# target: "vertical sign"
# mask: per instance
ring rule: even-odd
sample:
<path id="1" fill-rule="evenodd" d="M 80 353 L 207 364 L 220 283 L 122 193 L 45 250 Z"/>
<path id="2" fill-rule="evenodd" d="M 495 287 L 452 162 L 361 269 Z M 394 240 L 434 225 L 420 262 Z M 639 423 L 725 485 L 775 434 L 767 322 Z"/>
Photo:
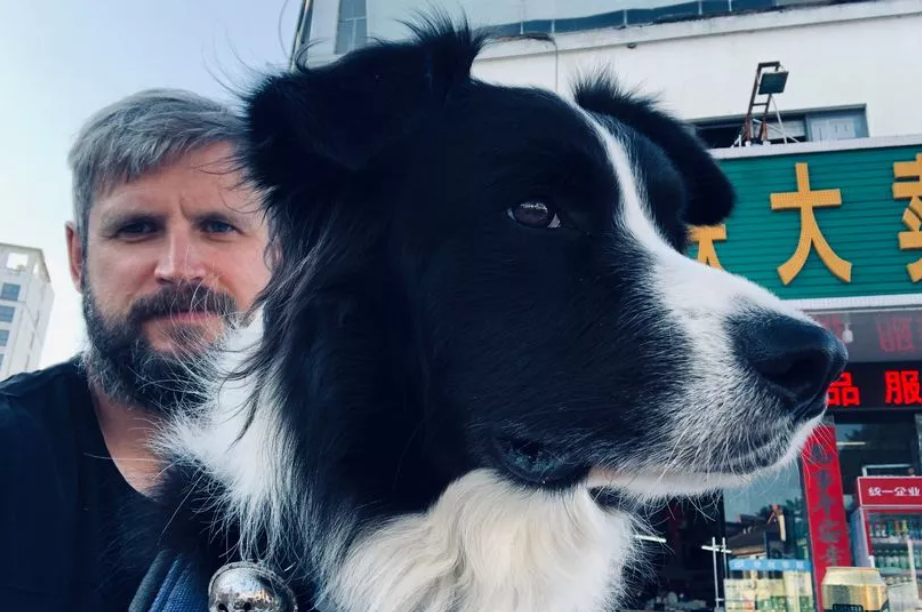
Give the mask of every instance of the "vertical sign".
<path id="1" fill-rule="evenodd" d="M 845 514 L 841 476 L 834 425 L 820 425 L 813 433 L 802 452 L 802 468 L 815 584 L 814 589 L 818 609 L 823 610 L 821 586 L 827 568 L 834 566 L 851 566 L 852 562 L 847 523 Z"/>

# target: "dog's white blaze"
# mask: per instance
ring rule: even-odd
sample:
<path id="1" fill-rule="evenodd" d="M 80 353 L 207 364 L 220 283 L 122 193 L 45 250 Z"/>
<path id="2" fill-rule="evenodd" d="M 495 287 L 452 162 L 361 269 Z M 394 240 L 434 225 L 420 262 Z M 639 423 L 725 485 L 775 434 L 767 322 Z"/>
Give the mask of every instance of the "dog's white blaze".
<path id="1" fill-rule="evenodd" d="M 722 318 L 746 308 L 758 308 L 809 321 L 802 313 L 786 305 L 771 293 L 746 279 L 699 263 L 676 251 L 664 238 L 651 218 L 644 190 L 637 180 L 637 172 L 631 160 L 626 144 L 617 140 L 613 134 L 593 118 L 586 115 L 605 146 L 619 185 L 621 198 L 617 222 L 634 236 L 639 244 L 648 251 L 655 266 L 654 280 L 658 294 L 663 295 L 671 310 L 682 315 L 679 319 L 696 321 L 707 314 L 709 333 L 722 326 Z"/>
<path id="2" fill-rule="evenodd" d="M 703 265 L 676 251 L 664 238 L 654 223 L 627 144 L 588 113 L 584 114 L 605 147 L 620 189 L 619 213 L 615 222 L 649 254 L 651 294 L 657 295 L 693 345 L 690 353 L 693 359 L 682 373 L 689 382 L 685 396 L 699 398 L 697 409 L 690 409 L 686 402 L 677 401 L 675 409 L 668 411 L 674 424 L 664 445 L 674 453 L 697 447 L 696 452 L 719 454 L 736 442 L 733 436 L 746 436 L 748 415 L 741 414 L 740 407 L 745 406 L 756 412 L 762 402 L 752 388 L 752 380 L 736 360 L 727 328 L 730 317 L 750 311 L 782 315 L 813 323 L 806 316 L 757 285 L 741 277 Z M 621 475 L 613 478 L 601 477 L 595 484 L 606 482 L 645 498 L 699 493 L 743 483 L 753 475 L 684 474 L 681 465 L 671 465 L 673 458 L 662 456 L 662 470 L 646 475 Z M 796 450 L 803 436 L 796 436 L 790 448 Z M 786 460 L 797 455 L 788 451 Z"/>
<path id="3" fill-rule="evenodd" d="M 618 594 L 621 571 L 632 550 L 631 519 L 622 513 L 602 510 L 585 489 L 559 494 L 517 488 L 486 470 L 473 471 L 451 485 L 429 512 L 400 518 L 363 536 L 352 550 L 327 595 L 334 604 L 334 609 L 351 612 L 484 612 L 596 612 L 609 609 Z"/>
<path id="4" fill-rule="evenodd" d="M 232 332 L 218 364 L 220 386 L 214 389 L 214 397 L 197 412 L 178 415 L 169 426 L 160 442 L 161 453 L 206 467 L 210 475 L 226 488 L 220 501 L 225 507 L 230 519 L 240 520 L 242 524 L 241 552 L 245 558 L 249 556 L 251 540 L 266 530 L 271 544 L 274 537 L 286 537 L 279 533 L 283 501 L 291 490 L 291 476 L 284 462 L 287 455 L 283 429 L 278 421 L 280 413 L 270 388 L 258 401 L 261 407 L 247 428 L 247 404 L 254 389 L 255 381 L 250 378 L 224 379 L 225 375 L 236 372 L 259 346 L 263 335 L 263 320 L 261 311 L 256 313 L 249 325 Z"/>

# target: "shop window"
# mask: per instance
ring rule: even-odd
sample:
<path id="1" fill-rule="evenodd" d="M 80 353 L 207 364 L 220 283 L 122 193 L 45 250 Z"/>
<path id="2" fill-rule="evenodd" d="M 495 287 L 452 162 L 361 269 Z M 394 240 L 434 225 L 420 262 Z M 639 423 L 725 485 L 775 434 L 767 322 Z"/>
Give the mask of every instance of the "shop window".
<path id="1" fill-rule="evenodd" d="M 892 414 L 879 413 L 862 417 L 855 415 L 850 417 L 836 416 L 835 427 L 846 509 L 854 508 L 856 479 L 863 475 L 917 475 L 918 445 L 915 421 L 912 414 Z"/>
<path id="2" fill-rule="evenodd" d="M 0 289 L 0 300 L 18 301 L 21 289 L 21 285 L 12 283 L 3 283 Z"/>
<path id="3" fill-rule="evenodd" d="M 15 308 L 10 306 L 0 305 L 0 322 L 12 322 L 15 312 Z"/>
<path id="4" fill-rule="evenodd" d="M 753 610 L 756 601 L 765 598 L 759 593 L 789 593 L 795 598 L 801 610 L 814 610 L 810 564 L 809 532 L 799 464 L 795 462 L 783 468 L 780 472 L 757 479 L 744 488 L 724 491 L 724 518 L 725 546 L 721 548 L 726 560 L 726 571 L 722 586 L 727 609 Z"/>
<path id="5" fill-rule="evenodd" d="M 713 610 L 716 604 L 714 585 L 714 556 L 723 557 L 716 549 L 721 543 L 720 532 L 721 511 L 719 498 L 698 498 L 689 500 L 673 500 L 650 517 L 650 524 L 656 534 L 654 539 L 640 541 L 640 545 L 647 567 L 643 574 L 636 577 L 636 585 L 622 609 L 662 609 L 668 601 L 682 601 L 689 609 Z M 723 574 L 722 557 L 718 564 L 718 581 Z"/>
<path id="6" fill-rule="evenodd" d="M 727 148 L 739 145 L 744 119 L 743 115 L 729 119 L 714 121 L 702 121 L 694 123 L 696 131 L 709 148 Z M 802 142 L 807 140 L 806 135 L 805 119 L 802 114 L 792 115 L 785 114 L 780 117 L 771 114 L 768 119 L 766 128 L 769 143 L 778 144 Z M 759 133 L 761 129 L 761 121 L 756 117 L 753 124 L 753 133 Z"/>
<path id="7" fill-rule="evenodd" d="M 799 464 L 792 463 L 779 472 L 756 480 L 744 488 L 727 490 L 724 496 L 725 532 L 731 558 L 809 559 L 808 534 Z"/>
<path id="8" fill-rule="evenodd" d="M 819 111 L 804 113 L 770 113 L 766 121 L 767 141 L 771 144 L 841 140 L 868 137 L 868 130 L 865 109 L 857 108 L 838 111 Z M 693 123 L 698 134 L 709 148 L 727 148 L 739 145 L 739 140 L 745 117 L 741 116 L 718 120 L 701 120 Z M 758 134 L 762 127 L 760 117 L 754 117 L 753 132 Z"/>
<path id="9" fill-rule="evenodd" d="M 809 141 L 829 141 L 868 137 L 867 121 L 863 109 L 861 110 L 851 110 L 839 112 L 831 112 L 813 113 L 806 115 L 806 128 Z"/>
<path id="10" fill-rule="evenodd" d="M 491 1 L 448 3 L 463 8 L 468 18 L 479 26 L 487 27 L 494 35 L 505 36 L 539 32 L 557 34 L 700 20 L 718 17 L 789 9 L 812 4 L 829 4 L 831 0 L 621 0 L 617 2 L 591 2 L 584 0 L 529 2 L 522 0 Z M 411 19 L 418 11 L 426 12 L 427 6 L 445 4 L 416 0 L 327 0 L 308 4 L 305 11 L 307 22 L 298 35 L 297 47 L 310 43 L 312 37 L 327 38 L 326 34 L 312 33 L 311 20 L 316 7 L 325 14 L 338 3 L 339 13 L 335 52 L 341 54 L 363 46 L 366 41 L 366 15 L 370 12 L 373 18 L 372 34 L 387 39 L 406 36 L 406 29 L 396 22 Z M 744 102 L 747 92 L 743 91 L 741 97 Z M 370 3 L 371 10 L 366 10 L 366 3 Z"/>
<path id="11" fill-rule="evenodd" d="M 810 601 L 809 534 L 799 465 L 793 462 L 780 471 L 756 480 L 745 487 L 725 490 L 721 497 L 670 502 L 667 507 L 653 515 L 650 520 L 659 542 L 644 542 L 642 546 L 649 562 L 649 571 L 638 577 L 638 586 L 630 602 L 630 609 L 670 609 L 669 601 L 677 602 L 687 610 L 715 609 L 725 597 L 738 604 L 740 585 L 749 581 L 764 586 L 796 580 L 798 591 L 804 592 L 804 609 L 813 609 Z M 736 563 L 756 561 L 774 560 L 779 568 L 763 571 L 736 569 Z"/>

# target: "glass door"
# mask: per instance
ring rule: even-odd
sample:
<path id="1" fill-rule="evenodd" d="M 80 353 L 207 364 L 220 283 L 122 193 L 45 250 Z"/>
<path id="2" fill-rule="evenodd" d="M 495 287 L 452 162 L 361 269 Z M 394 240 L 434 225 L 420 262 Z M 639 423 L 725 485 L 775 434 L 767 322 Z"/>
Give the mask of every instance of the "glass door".
<path id="1" fill-rule="evenodd" d="M 728 612 L 748 612 L 765 610 L 783 612 L 813 612 L 815 608 L 813 592 L 808 529 L 799 464 L 795 462 L 778 473 L 758 479 L 742 489 L 729 490 L 724 493 L 724 528 L 727 565 L 723 586 L 724 609 Z"/>
<path id="2" fill-rule="evenodd" d="M 722 605 L 722 584 L 724 573 L 723 555 L 713 549 L 721 547 L 722 504 L 719 496 L 706 499 L 673 500 L 649 518 L 655 535 L 640 537 L 640 545 L 652 571 L 644 570 L 633 578 L 640 588 L 631 602 L 625 602 L 624 609 L 657 610 L 668 612 L 712 612 Z"/>

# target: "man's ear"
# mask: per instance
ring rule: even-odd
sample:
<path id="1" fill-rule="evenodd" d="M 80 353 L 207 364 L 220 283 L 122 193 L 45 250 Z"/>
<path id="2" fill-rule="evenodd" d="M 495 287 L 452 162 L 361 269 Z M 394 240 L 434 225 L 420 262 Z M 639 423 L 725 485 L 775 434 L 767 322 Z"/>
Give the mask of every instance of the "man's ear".
<path id="1" fill-rule="evenodd" d="M 70 276 L 78 292 L 82 292 L 82 285 L 84 268 L 84 260 L 85 256 L 82 238 L 77 232 L 76 225 L 72 222 L 67 222 L 65 226 L 67 252 L 68 254 Z"/>
<path id="2" fill-rule="evenodd" d="M 416 39 L 409 42 L 375 44 L 351 53 L 333 64 L 272 77 L 263 82 L 246 100 L 246 117 L 249 145 L 245 154 L 245 163 L 257 185 L 268 191 L 267 206 L 271 214 L 273 206 L 286 206 L 293 198 L 273 198 L 274 193 L 299 194 L 298 203 L 327 199 L 341 189 L 375 157 L 395 141 L 415 129 L 431 114 L 438 111 L 454 87 L 469 81 L 471 66 L 481 47 L 481 39 L 464 26 L 457 29 L 444 21 L 434 20 L 414 28 Z M 297 216 L 290 210 L 287 219 Z"/>
<path id="3" fill-rule="evenodd" d="M 584 81 L 576 87 L 575 98 L 578 105 L 588 111 L 608 115 L 637 131 L 661 148 L 679 172 L 685 185 L 688 196 L 684 219 L 689 225 L 702 226 L 718 224 L 728 217 L 733 207 L 735 195 L 731 184 L 705 146 L 689 126 L 658 110 L 650 99 L 625 93 L 609 75 L 602 75 Z"/>

